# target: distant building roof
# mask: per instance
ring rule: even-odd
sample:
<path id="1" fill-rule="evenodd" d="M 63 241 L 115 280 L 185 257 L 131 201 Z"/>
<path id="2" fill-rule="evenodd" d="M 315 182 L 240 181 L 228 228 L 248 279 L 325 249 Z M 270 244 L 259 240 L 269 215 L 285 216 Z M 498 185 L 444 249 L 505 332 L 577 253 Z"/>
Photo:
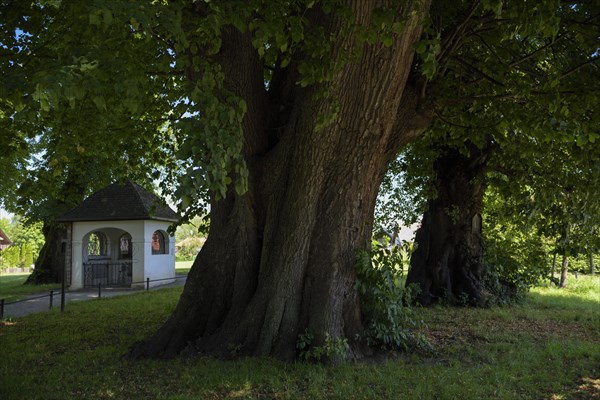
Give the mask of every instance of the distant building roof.
<path id="1" fill-rule="evenodd" d="M 11 245 L 12 245 L 12 243 L 8 237 L 3 231 L 4 230 L 0 229 L 0 249 L 3 249 Z"/>
<path id="2" fill-rule="evenodd" d="M 57 218 L 58 222 L 89 221 L 130 220 L 159 220 L 173 222 L 178 220 L 177 214 L 156 195 L 130 180 L 123 184 L 115 183 L 91 195 L 75 208 Z"/>

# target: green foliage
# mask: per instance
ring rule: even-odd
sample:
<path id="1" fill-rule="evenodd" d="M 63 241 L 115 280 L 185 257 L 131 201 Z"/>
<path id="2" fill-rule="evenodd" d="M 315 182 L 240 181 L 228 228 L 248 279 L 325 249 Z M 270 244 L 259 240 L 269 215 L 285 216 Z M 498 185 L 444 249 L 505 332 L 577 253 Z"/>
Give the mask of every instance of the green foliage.
<path id="1" fill-rule="evenodd" d="M 527 287 L 549 273 L 552 254 L 574 256 L 578 254 L 584 259 L 599 246 L 597 230 L 600 214 L 600 204 L 595 193 L 600 181 L 600 154 L 597 146 L 577 144 L 574 135 L 571 142 L 549 142 L 541 153 L 531 152 L 525 159 L 514 157 L 503 161 L 504 166 L 498 166 L 496 171 L 489 174 L 490 184 L 486 197 L 486 214 L 484 218 L 489 226 L 488 231 L 484 231 L 488 245 L 486 256 L 491 264 L 501 266 L 501 274 L 505 279 L 519 287 Z M 514 137 L 515 144 L 526 150 L 530 146 L 537 147 L 537 141 Z"/>
<path id="2" fill-rule="evenodd" d="M 410 198 L 421 197 L 421 203 L 413 202 L 409 209 L 418 210 L 427 198 L 435 198 L 436 180 L 432 173 L 439 149 L 445 146 L 464 151 L 464 143 L 471 141 L 482 148 L 487 143 L 493 145 L 494 152 L 481 176 L 471 178 L 490 185 L 483 209 L 496 208 L 484 217 L 483 231 L 488 245 L 487 260 L 493 267 L 492 280 L 506 282 L 521 289 L 531 285 L 544 273 L 543 251 L 554 251 L 541 243 L 556 243 L 555 249 L 572 255 L 597 249 L 600 202 L 593 192 L 600 184 L 598 146 L 593 145 L 598 134 L 598 114 L 590 111 L 599 108 L 596 76 L 600 73 L 596 40 L 584 21 L 600 11 L 596 2 L 569 7 L 553 1 L 531 3 L 521 2 L 486 1 L 463 4 L 459 7 L 441 2 L 431 5 L 431 26 L 426 28 L 425 39 L 434 38 L 437 31 L 442 34 L 441 50 L 436 56 L 435 74 L 429 74 L 427 86 L 436 89 L 436 118 L 425 136 L 410 146 L 393 167 L 383 187 L 384 204 L 402 207 Z M 430 55 L 424 41 L 418 44 L 418 50 Z M 396 180 L 395 184 L 385 186 L 388 180 Z M 427 60 L 421 59 L 422 71 Z"/>
<path id="3" fill-rule="evenodd" d="M 0 220 L 0 226 L 12 241 L 13 245 L 0 253 L 0 269 L 13 268 L 29 268 L 33 263 L 37 254 L 43 245 L 44 239 L 41 228 L 41 223 L 34 223 L 31 221 L 25 221 L 22 217 L 15 215 L 11 220 L 5 219 Z"/>
<path id="4" fill-rule="evenodd" d="M 404 350 L 427 348 L 427 342 L 415 332 L 417 325 L 417 318 L 414 310 L 410 305 L 415 294 L 414 288 L 404 286 L 403 271 L 408 268 L 411 250 L 410 246 L 407 242 L 402 246 L 393 246 L 389 248 L 386 242 L 373 241 L 371 253 L 364 251 L 357 256 L 357 279 L 355 285 L 361 296 L 361 306 L 366 320 L 365 339 L 370 346 L 375 346 L 387 349 L 400 349 Z"/>
<path id="5" fill-rule="evenodd" d="M 190 237 L 176 243 L 177 250 L 176 255 L 176 261 L 189 261 L 194 260 L 204 243 L 204 238 L 196 237 Z"/>
<path id="6" fill-rule="evenodd" d="M 548 247 L 543 237 L 534 234 L 531 228 L 532 221 L 525 219 L 510 206 L 515 204 L 502 199 L 494 190 L 488 190 L 485 200 L 485 209 L 484 218 L 486 225 L 484 232 L 484 241 L 485 245 L 484 258 L 485 262 L 491 269 L 488 279 L 488 285 L 490 290 L 498 295 L 500 299 L 509 300 L 510 295 L 503 297 L 502 288 L 506 285 L 515 289 L 517 294 L 521 295 L 535 284 L 548 273 Z"/>
<path id="7" fill-rule="evenodd" d="M 179 261 L 192 261 L 196 256 L 198 252 L 204 243 L 206 235 L 208 235 L 210 221 L 207 215 L 194 217 L 190 222 L 179 225 L 175 233 L 177 250 L 176 255 L 176 259 Z"/>
<path id="8" fill-rule="evenodd" d="M 93 2 L 1 2 L 3 22 L 0 28 L 0 41 L 4 51 L 0 68 L 0 143 L 7 153 L 0 163 L 7 176 L 0 184 L 1 202 L 35 219 L 48 221 L 75 205 L 86 195 L 115 180 L 129 178 L 144 183 L 159 181 L 163 193 L 171 196 L 186 221 L 207 211 L 209 199 L 223 199 L 230 188 L 241 195 L 248 189 L 249 177 L 244 155 L 244 119 L 252 102 L 269 91 L 275 71 L 294 70 L 294 82 L 302 87 L 322 86 L 314 91 L 321 100 L 329 91 L 323 86 L 346 64 L 358 56 L 366 43 L 392 45 L 412 12 L 399 13 L 399 4 L 375 10 L 371 22 L 357 21 L 351 9 L 338 0 L 182 2 L 97 0 Z M 249 95 L 232 82 L 231 73 L 220 58 L 229 37 L 240 34 L 249 41 L 264 73 L 264 86 Z M 329 126 L 337 119 L 336 106 L 333 100 L 331 110 L 319 116 L 319 127 Z M 326 29 L 332 20 L 341 26 L 333 33 Z M 315 15 L 323 15 L 327 21 L 313 22 Z"/>
<path id="9" fill-rule="evenodd" d="M 569 261 L 569 270 L 573 272 L 588 274 L 590 270 L 590 254 L 580 253 L 576 257 L 572 257 Z M 600 273 L 600 254 L 594 254 L 592 255 L 594 262 L 595 272 L 596 274 Z"/>
<path id="10" fill-rule="evenodd" d="M 327 331 L 324 336 L 324 343 L 320 346 L 312 346 L 314 338 L 314 334 L 308 330 L 298 336 L 296 347 L 299 352 L 299 356 L 301 360 L 319 362 L 325 359 L 334 359 L 345 360 L 348 354 L 349 346 L 347 338 L 339 337 L 333 338 Z"/>
<path id="11" fill-rule="evenodd" d="M 199 216 L 195 217 L 187 223 L 179 225 L 175 233 L 176 242 L 179 242 L 189 238 L 196 237 L 205 237 L 208 233 L 210 226 L 210 220 L 207 214 L 204 216 Z"/>
<path id="12" fill-rule="evenodd" d="M 423 167 L 426 163 L 427 157 L 422 153 L 418 153 L 420 158 L 419 162 L 411 162 L 410 158 L 417 152 L 411 150 L 416 143 L 404 150 L 391 164 L 380 187 L 375 209 L 374 220 L 374 231 L 377 235 L 381 232 L 395 233 L 403 226 L 409 226 L 415 224 L 423 215 L 430 190 L 429 181 L 431 177 L 426 174 L 427 169 Z"/>
<path id="13" fill-rule="evenodd" d="M 309 348 L 314 339 L 314 335 L 310 330 L 306 329 L 303 333 L 299 334 L 297 339 L 296 346 L 296 347 L 301 353 L 307 351 Z"/>
<path id="14" fill-rule="evenodd" d="M 437 58 L 441 50 L 441 34 L 437 33 L 434 37 L 430 38 L 428 37 L 419 41 L 414 44 L 415 52 L 421 61 L 421 72 L 426 78 L 431 79 L 435 76 L 436 70 L 438 66 L 437 63 Z"/>
<path id="15" fill-rule="evenodd" d="M 1 262 L 0 266 L 0 270 L 10 268 L 21 268 L 21 250 L 20 246 L 12 246 L 0 252 L 0 258 Z"/>
<path id="16" fill-rule="evenodd" d="M 140 37 L 132 36 L 131 19 L 143 20 L 139 15 L 141 10 L 131 3 L 113 4 L 114 9 L 107 9 L 103 4 L 58 2 L 51 4 L 2 2 L 3 22 L 0 32 L 0 40 L 7 50 L 0 65 L 0 100 L 2 132 L 13 139 L 10 167 L 5 170 L 12 184 L 2 191 L 1 201 L 12 211 L 28 216 L 31 220 L 49 222 L 96 190 L 119 179 L 130 178 L 143 184 L 149 182 L 150 173 L 157 164 L 168 165 L 173 150 L 164 118 L 170 109 L 168 99 L 160 94 L 164 82 L 148 79 L 145 70 L 155 62 L 169 65 L 169 55 L 165 53 L 158 55 L 150 42 L 143 45 Z M 123 23 L 123 13 L 128 14 L 127 23 Z M 123 46 L 124 41 L 133 46 Z"/>
<path id="17" fill-rule="evenodd" d="M 356 21 L 353 10 L 336 0 L 181 2 L 162 2 L 97 0 L 93 2 L 3 2 L 0 40 L 7 52 L 0 65 L 0 143 L 6 151 L 0 162 L 5 175 L 1 201 L 40 220 L 68 208 L 99 187 L 126 176 L 141 181 L 159 180 L 163 192 L 172 196 L 186 220 L 206 212 L 209 200 L 224 198 L 230 188 L 241 194 L 248 188 L 249 178 L 244 155 L 244 119 L 254 101 L 229 82 L 219 56 L 224 42 L 233 31 L 247 36 L 264 73 L 264 86 L 254 93 L 257 97 L 269 92 L 276 72 L 292 70 L 299 87 L 313 87 L 322 100 L 328 91 L 326 85 L 347 63 L 354 62 L 365 47 L 381 44 L 392 47 L 409 19 L 417 16 L 424 27 L 424 35 L 414 44 L 418 69 L 428 78 L 422 94 L 436 104 L 436 113 L 450 139 L 461 142 L 461 127 L 487 127 L 468 134 L 474 139 L 490 133 L 488 127 L 500 134 L 515 126 L 549 138 L 551 123 L 548 115 L 578 128 L 580 142 L 593 142 L 598 135 L 588 128 L 595 125 L 591 115 L 579 118 L 597 100 L 588 78 L 594 73 L 597 44 L 585 19 L 596 11 L 592 2 L 566 8 L 555 1 L 515 3 L 501 1 L 434 3 L 428 14 L 413 4 L 397 1 L 374 9 L 366 21 Z M 317 118 L 319 127 L 330 126 L 337 118 L 337 99 L 329 99 L 330 110 Z M 314 15 L 321 15 L 328 23 L 313 24 Z M 324 28 L 329 23 L 340 26 L 333 34 Z M 33 160 L 33 168 L 25 168 Z"/>

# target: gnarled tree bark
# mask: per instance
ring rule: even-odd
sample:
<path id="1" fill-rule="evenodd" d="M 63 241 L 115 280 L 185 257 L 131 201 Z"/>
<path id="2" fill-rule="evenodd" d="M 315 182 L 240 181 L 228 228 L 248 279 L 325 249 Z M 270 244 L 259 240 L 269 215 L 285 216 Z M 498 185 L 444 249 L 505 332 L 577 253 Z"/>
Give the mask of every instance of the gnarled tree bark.
<path id="1" fill-rule="evenodd" d="M 416 249 L 412 255 L 406 285 L 417 284 L 420 290 L 417 300 L 423 305 L 429 305 L 441 299 L 453 301 L 466 301 L 473 304 L 482 304 L 482 282 L 486 269 L 483 262 L 482 223 L 481 213 L 485 188 L 485 172 L 488 160 L 493 148 L 491 143 L 481 149 L 470 142 L 466 144 L 469 153 L 465 155 L 453 148 L 444 147 L 434 165 L 436 177 L 435 183 L 437 197 L 429 201 L 427 209 L 415 237 Z"/>
<path id="2" fill-rule="evenodd" d="M 249 36 L 232 29 L 225 34 L 220 55 L 227 85 L 248 103 L 248 112 L 244 120 L 245 145 L 244 154 L 250 173 L 248 192 L 240 196 L 230 189 L 225 199 L 211 202 L 211 226 L 207 241 L 194 263 L 181 298 L 173 314 L 156 334 L 130 351 L 130 357 L 170 357 L 187 348 L 226 358 L 234 348 L 239 355 L 272 356 L 285 360 L 295 360 L 297 336 L 307 330 L 315 336 L 311 346 L 323 346 L 326 336 L 348 339 L 351 358 L 360 358 L 369 350 L 355 338 L 363 329 L 358 295 L 354 287 L 356 253 L 369 246 L 376 195 L 388 163 L 402 146 L 423 132 L 430 122 L 431 114 L 423 111 L 415 82 L 409 80 L 414 52 L 412 45 L 420 37 L 418 17 L 409 17 L 404 32 L 396 38 L 392 46 L 366 45 L 359 50 L 360 57 L 341 68 L 327 85 L 331 95 L 327 100 L 313 96 L 317 88 L 301 88 L 294 84 L 298 77 L 294 63 L 284 69 L 276 70 L 266 92 L 263 87 L 263 69 Z M 351 1 L 358 23 L 367 25 L 376 1 Z M 332 99 L 341 106 L 335 123 L 322 129 L 316 129 L 318 116 L 328 112 Z M 313 15 L 313 22 L 334 33 L 339 27 L 339 22 L 329 16 Z M 338 44 L 337 51 L 347 51 L 358 44 L 350 37 Z M 411 5 L 398 11 L 409 16 Z"/>

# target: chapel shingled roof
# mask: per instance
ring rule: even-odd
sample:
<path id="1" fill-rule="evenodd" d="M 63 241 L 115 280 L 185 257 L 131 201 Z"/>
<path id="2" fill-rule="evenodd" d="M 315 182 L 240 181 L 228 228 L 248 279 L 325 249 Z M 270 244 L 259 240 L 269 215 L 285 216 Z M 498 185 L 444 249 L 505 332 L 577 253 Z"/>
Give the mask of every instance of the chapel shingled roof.
<path id="1" fill-rule="evenodd" d="M 148 191 L 141 186 L 131 181 L 123 183 L 114 183 L 88 197 L 78 206 L 59 217 L 57 221 L 62 222 L 85 221 L 130 220 L 160 220 L 174 222 L 178 220 L 177 214 L 156 195 Z"/>

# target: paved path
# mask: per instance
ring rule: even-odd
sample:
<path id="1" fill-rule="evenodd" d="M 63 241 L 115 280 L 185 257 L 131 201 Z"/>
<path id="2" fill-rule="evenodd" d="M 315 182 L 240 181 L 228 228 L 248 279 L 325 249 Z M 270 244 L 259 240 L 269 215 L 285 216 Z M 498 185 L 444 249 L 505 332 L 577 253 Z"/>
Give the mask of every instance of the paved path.
<path id="1" fill-rule="evenodd" d="M 29 314 L 49 311 L 50 307 L 50 298 L 49 293 L 38 293 L 27 297 L 22 301 L 15 303 L 7 303 L 4 307 L 4 318 L 18 318 Z M 84 289 L 65 292 L 65 303 L 73 301 L 83 301 L 98 298 L 98 288 L 88 288 Z M 133 294 L 145 291 L 145 288 L 101 288 L 101 298 Z M 150 288 L 151 291 L 184 285 L 188 275 L 177 275 L 175 282 L 168 284 L 155 286 Z M 56 291 L 53 295 L 53 308 L 60 308 L 61 296 L 60 291 Z"/>

